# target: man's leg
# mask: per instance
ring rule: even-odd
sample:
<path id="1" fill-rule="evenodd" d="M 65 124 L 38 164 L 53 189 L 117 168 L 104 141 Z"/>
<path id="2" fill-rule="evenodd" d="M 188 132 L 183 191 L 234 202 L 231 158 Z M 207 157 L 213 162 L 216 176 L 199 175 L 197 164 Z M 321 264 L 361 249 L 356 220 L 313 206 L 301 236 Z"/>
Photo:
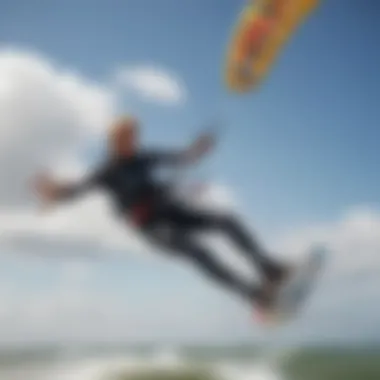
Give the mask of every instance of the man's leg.
<path id="1" fill-rule="evenodd" d="M 228 235 L 233 242 L 246 254 L 247 258 L 257 265 L 262 272 L 268 279 L 273 280 L 281 279 L 286 269 L 280 264 L 271 259 L 267 253 L 250 231 L 248 231 L 242 222 L 241 222 L 233 216 L 226 214 L 228 215 L 212 216 L 211 214 L 211 222 L 213 226 L 221 230 Z"/>
<path id="2" fill-rule="evenodd" d="M 194 210 L 188 207 L 176 205 L 170 215 L 172 221 L 188 230 L 199 230 L 210 229 L 224 231 L 232 240 L 260 270 L 267 280 L 277 281 L 282 279 L 286 269 L 281 265 L 277 263 L 268 256 L 258 242 L 234 216 L 227 214 L 220 214 L 211 212 Z"/>
<path id="3" fill-rule="evenodd" d="M 269 257 L 250 232 L 247 231 L 243 224 L 238 221 L 233 215 L 220 215 L 209 213 L 198 214 L 204 226 L 220 230 L 229 235 L 231 239 L 259 269 L 264 277 L 264 281 L 260 287 L 256 292 L 256 299 L 263 307 L 270 307 L 275 300 L 281 285 L 287 278 L 290 274 L 290 270 L 284 265 L 277 263 Z"/>
<path id="4" fill-rule="evenodd" d="M 194 241 L 190 235 L 183 231 L 170 228 L 169 230 L 157 229 L 148 230 L 147 236 L 152 243 L 161 248 L 179 253 L 197 265 L 207 276 L 220 284 L 236 293 L 246 301 L 250 303 L 260 296 L 258 289 L 248 284 L 236 274 L 231 271 L 218 260 L 205 248 L 200 244 Z"/>

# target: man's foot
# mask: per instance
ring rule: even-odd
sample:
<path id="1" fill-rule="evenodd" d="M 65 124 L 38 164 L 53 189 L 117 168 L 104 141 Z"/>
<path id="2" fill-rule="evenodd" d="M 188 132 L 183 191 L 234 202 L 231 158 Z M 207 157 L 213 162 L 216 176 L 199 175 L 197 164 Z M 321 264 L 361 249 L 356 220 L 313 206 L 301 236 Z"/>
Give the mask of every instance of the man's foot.
<path id="1" fill-rule="evenodd" d="M 281 284 L 287 281 L 287 280 L 290 276 L 292 272 L 292 267 L 285 265 L 271 263 L 266 265 L 265 272 L 265 281 L 268 282 L 282 285 Z"/>
<path id="2" fill-rule="evenodd" d="M 277 267 L 272 269 L 271 271 L 264 280 L 257 297 L 256 301 L 259 307 L 267 310 L 272 308 L 277 299 L 278 294 L 281 288 L 287 281 L 291 276 L 292 272 L 292 268 L 288 267 Z"/>

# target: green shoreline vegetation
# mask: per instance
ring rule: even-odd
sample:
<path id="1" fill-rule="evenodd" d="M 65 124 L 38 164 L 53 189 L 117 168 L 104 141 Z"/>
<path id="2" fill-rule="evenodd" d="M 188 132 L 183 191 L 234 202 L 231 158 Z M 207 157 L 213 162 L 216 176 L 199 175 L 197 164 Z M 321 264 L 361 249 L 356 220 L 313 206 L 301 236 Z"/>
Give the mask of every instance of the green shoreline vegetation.
<path id="1" fill-rule="evenodd" d="M 283 375 L 285 380 L 380 380 L 380 346 L 374 346 L 350 347 L 336 347 L 300 348 L 292 355 L 281 363 L 278 363 L 278 371 Z M 226 359 L 235 362 L 250 363 L 254 365 L 256 360 L 262 352 L 259 347 L 245 345 L 224 347 L 207 346 L 177 347 L 174 351 L 189 364 L 183 369 L 166 371 L 162 370 L 151 370 L 147 369 L 133 374 L 124 372 L 110 378 L 109 374 L 104 380 L 220 380 L 215 373 L 208 369 L 213 367 L 212 361 L 222 362 Z M 104 357 L 115 355 L 129 357 L 130 353 L 141 358 L 150 358 L 153 353 L 160 351 L 157 346 L 152 346 L 84 347 L 75 350 L 53 347 L 0 349 L 0 368 L 19 366 L 34 363 L 47 363 L 69 361 L 73 358 Z"/>
<path id="2" fill-rule="evenodd" d="M 285 375 L 285 379 L 298 380 L 380 380 L 380 352 L 368 350 L 356 352 L 352 350 L 341 350 L 339 351 L 330 349 L 324 350 L 319 349 L 317 350 L 309 350 L 306 352 L 298 354 L 288 360 L 284 365 L 279 368 L 280 372 Z M 177 371 L 170 371 L 156 370 L 146 371 L 134 374 L 120 374 L 111 380 L 218 380 L 218 378 L 210 372 L 192 369 Z"/>

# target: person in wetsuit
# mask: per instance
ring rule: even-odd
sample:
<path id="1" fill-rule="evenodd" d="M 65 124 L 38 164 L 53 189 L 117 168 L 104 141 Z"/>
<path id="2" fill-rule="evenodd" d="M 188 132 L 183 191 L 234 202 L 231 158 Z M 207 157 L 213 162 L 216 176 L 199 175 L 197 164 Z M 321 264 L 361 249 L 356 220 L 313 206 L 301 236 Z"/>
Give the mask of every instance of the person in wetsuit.
<path id="1" fill-rule="evenodd" d="M 48 204 L 60 201 L 68 201 L 83 195 L 90 189 L 101 188 L 111 194 L 117 208 L 123 217 L 128 218 L 139 228 L 145 238 L 159 248 L 177 253 L 195 264 L 209 276 L 238 294 L 250 303 L 255 302 L 262 305 L 268 305 L 273 299 L 280 284 L 287 274 L 286 267 L 270 259 L 264 250 L 233 214 L 223 214 L 196 210 L 179 201 L 172 193 L 172 184 L 159 182 L 154 175 L 157 168 L 164 166 L 175 166 L 193 163 L 210 151 L 214 144 L 214 137 L 210 134 L 201 136 L 186 149 L 172 152 L 139 149 L 139 128 L 138 121 L 131 117 L 124 117 L 115 123 L 110 133 L 109 142 L 110 155 L 105 164 L 88 177 L 77 183 L 62 183 L 45 176 L 38 176 L 36 180 L 36 189 L 42 200 Z M 218 230 L 228 235 L 253 264 L 259 268 L 264 280 L 261 287 L 246 282 L 223 264 L 201 244 L 194 239 L 193 231 Z"/>

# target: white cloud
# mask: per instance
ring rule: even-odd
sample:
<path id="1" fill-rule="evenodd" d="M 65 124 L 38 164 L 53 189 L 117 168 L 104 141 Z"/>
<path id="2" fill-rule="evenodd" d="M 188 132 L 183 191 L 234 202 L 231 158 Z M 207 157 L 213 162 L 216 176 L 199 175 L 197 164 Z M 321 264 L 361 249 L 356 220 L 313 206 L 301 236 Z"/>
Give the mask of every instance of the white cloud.
<path id="1" fill-rule="evenodd" d="M 118 341 L 148 340 L 158 338 L 162 339 L 181 336 L 201 338 L 204 332 L 208 331 L 212 334 L 220 333 L 219 319 L 215 314 L 205 315 L 200 318 L 194 318 L 194 310 L 198 309 L 201 296 L 192 294 L 193 288 L 171 287 L 162 293 L 159 285 L 160 281 L 157 277 L 156 288 L 146 289 L 145 279 L 136 277 L 133 287 L 118 288 L 107 286 L 108 290 L 93 285 L 94 268 L 72 263 L 63 266 L 61 272 L 54 282 L 43 288 L 34 287 L 30 289 L 17 290 L 18 278 L 9 283 L 0 278 L 0 333 L 2 337 L 2 344 L 9 342 L 40 342 L 52 340 L 81 342 Z M 42 276 L 44 271 L 56 271 L 57 267 L 41 262 L 38 268 L 33 260 L 27 260 L 25 264 L 34 263 L 31 269 L 27 264 L 22 272 L 30 275 L 35 269 Z M 155 270 L 163 276 L 171 275 L 165 264 L 150 263 L 145 263 L 146 270 Z M 209 306 L 216 302 L 208 301 Z"/>
<path id="2" fill-rule="evenodd" d="M 30 199 L 27 181 L 37 168 L 49 166 L 58 161 L 62 161 L 63 157 L 73 156 L 89 136 L 100 132 L 109 120 L 113 112 L 113 95 L 106 87 L 90 81 L 81 76 L 69 71 L 64 70 L 37 55 L 8 49 L 0 49 L 0 80 L 1 86 L 0 97 L 0 206 L 20 205 Z"/>
<path id="3" fill-rule="evenodd" d="M 168 105 L 173 105 L 181 103 L 185 100 L 186 96 L 185 88 L 178 78 L 172 74 L 161 69 L 153 67 L 126 67 L 117 71 L 115 80 L 127 90 L 133 91 L 144 99 Z"/>
<path id="4" fill-rule="evenodd" d="M 368 207 L 355 207 L 346 212 L 339 219 L 306 227 L 295 228 L 292 232 L 288 231 L 283 237 L 278 239 L 277 244 L 277 249 L 283 251 L 287 256 L 292 255 L 298 256 L 314 243 L 323 243 L 331 252 L 329 262 L 329 266 L 333 271 L 335 276 L 338 274 L 343 276 L 354 275 L 375 267 L 380 269 L 380 213 L 377 209 Z"/>

